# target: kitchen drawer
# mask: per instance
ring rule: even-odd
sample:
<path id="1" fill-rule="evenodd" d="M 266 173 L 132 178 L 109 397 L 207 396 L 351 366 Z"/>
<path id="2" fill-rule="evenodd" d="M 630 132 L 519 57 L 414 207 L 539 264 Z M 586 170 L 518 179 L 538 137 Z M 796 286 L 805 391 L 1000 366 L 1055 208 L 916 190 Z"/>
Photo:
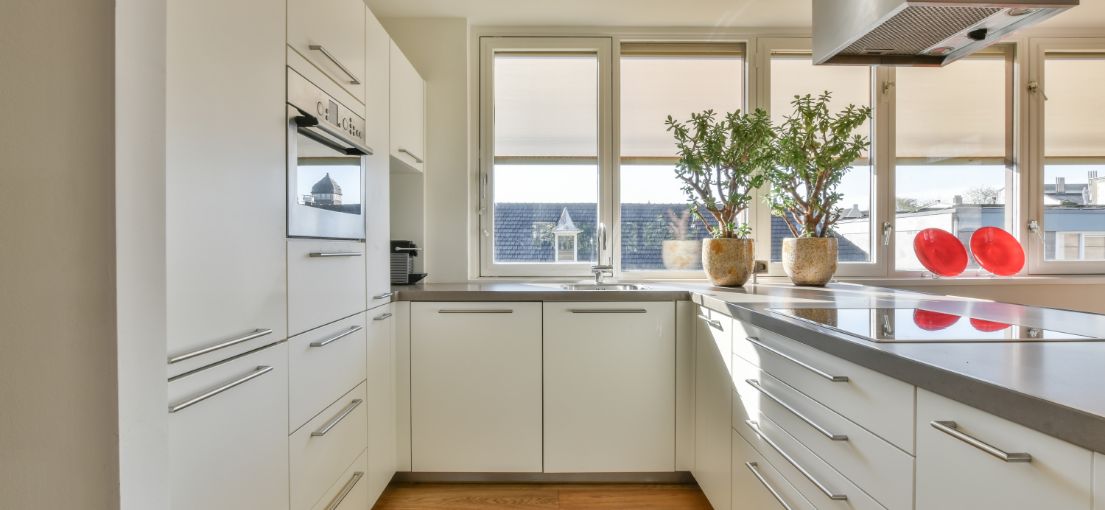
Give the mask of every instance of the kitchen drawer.
<path id="1" fill-rule="evenodd" d="M 293 432 L 343 395 L 366 379 L 366 358 L 367 342 L 365 313 L 354 316 L 298 335 L 289 340 L 290 349 L 289 360 L 290 393 L 289 412 L 289 433 Z"/>
<path id="2" fill-rule="evenodd" d="M 883 506 L 780 427 L 770 419 L 761 414 L 754 430 L 753 438 L 747 438 L 754 448 L 773 466 L 810 502 L 817 508 L 823 510 L 885 510 Z"/>
<path id="3" fill-rule="evenodd" d="M 367 477 L 368 453 L 366 449 L 357 459 L 326 492 L 311 510 L 365 510 L 371 508 L 373 503 L 370 499 Z"/>
<path id="4" fill-rule="evenodd" d="M 302 239 L 288 239 L 288 320 L 290 334 L 294 335 L 367 310 L 365 264 L 364 260 L 365 246 L 363 242 Z"/>
<path id="5" fill-rule="evenodd" d="M 745 359 L 781 381 L 907 452 L 913 453 L 914 443 L 913 421 L 914 413 L 914 386 L 826 353 L 770 331 L 748 325 L 748 337 L 735 338 L 734 342 L 752 343 L 753 350 L 740 350 L 753 359 Z"/>
<path id="6" fill-rule="evenodd" d="M 732 510 L 817 510 L 814 506 L 761 455 L 744 439 L 734 431 L 732 437 Z"/>
<path id="7" fill-rule="evenodd" d="M 734 381 L 739 397 L 734 403 L 733 425 L 745 436 L 756 433 L 744 422 L 758 412 L 766 416 L 826 462 L 890 510 L 911 509 L 913 504 L 913 478 L 914 460 L 912 456 L 836 413 L 738 357 L 734 357 Z"/>
<path id="8" fill-rule="evenodd" d="M 168 383 L 168 428 L 170 509 L 236 510 L 258 508 L 275 510 L 288 508 L 288 458 L 286 425 L 287 409 L 287 343 L 280 343 L 173 380 Z"/>
<path id="9" fill-rule="evenodd" d="M 289 437 L 291 482 L 291 510 L 310 510 L 361 452 L 367 448 L 367 386 L 363 383 L 343 396 Z"/>
<path id="10" fill-rule="evenodd" d="M 917 510 L 960 510 L 991 508 L 1007 510 L 1035 509 L 1089 510 L 1093 503 L 1092 479 L 1093 473 L 1092 452 L 927 391 L 919 389 L 917 404 Z M 1015 457 L 1005 460 L 997 457 L 1003 453 L 1028 453 L 1031 458 L 1018 462 Z M 951 429 L 942 431 L 932 425 L 938 422 Z M 986 444 L 992 449 L 992 454 L 984 450 Z M 974 440 L 985 444 L 971 444 Z"/>

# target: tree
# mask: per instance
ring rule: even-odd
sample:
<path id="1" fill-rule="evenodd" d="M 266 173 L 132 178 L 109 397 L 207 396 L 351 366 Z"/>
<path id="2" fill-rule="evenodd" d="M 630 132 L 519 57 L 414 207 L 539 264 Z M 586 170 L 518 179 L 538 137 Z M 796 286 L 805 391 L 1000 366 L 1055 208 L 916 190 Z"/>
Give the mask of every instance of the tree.
<path id="1" fill-rule="evenodd" d="M 970 189 L 964 194 L 965 204 L 985 205 L 990 204 L 998 204 L 1002 196 L 1002 189 L 985 186 L 981 186 Z"/>

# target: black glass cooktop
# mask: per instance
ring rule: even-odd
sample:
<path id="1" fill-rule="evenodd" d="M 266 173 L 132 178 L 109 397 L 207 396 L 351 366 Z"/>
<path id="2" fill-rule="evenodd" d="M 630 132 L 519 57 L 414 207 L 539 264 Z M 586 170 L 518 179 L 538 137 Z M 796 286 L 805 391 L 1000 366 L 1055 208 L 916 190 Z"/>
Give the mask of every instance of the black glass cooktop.
<path id="1" fill-rule="evenodd" d="M 770 311 L 874 342 L 922 343 L 939 342 L 1000 342 L 1105 341 L 1097 338 L 1003 322 L 990 321 L 968 316 L 915 308 L 771 308 Z"/>

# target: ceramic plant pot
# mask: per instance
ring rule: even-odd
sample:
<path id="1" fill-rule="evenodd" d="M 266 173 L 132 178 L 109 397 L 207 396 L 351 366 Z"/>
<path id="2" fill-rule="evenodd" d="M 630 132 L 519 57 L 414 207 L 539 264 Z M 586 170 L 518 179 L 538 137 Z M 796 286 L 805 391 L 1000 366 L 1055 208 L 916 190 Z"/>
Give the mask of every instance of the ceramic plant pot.
<path id="1" fill-rule="evenodd" d="M 784 270 L 795 285 L 806 286 L 823 286 L 831 280 L 837 269 L 838 249 L 838 240 L 832 236 L 823 238 L 787 238 L 783 240 L 782 249 L 782 262 Z"/>
<path id="2" fill-rule="evenodd" d="M 738 287 L 744 285 L 752 274 L 755 262 L 754 249 L 754 242 L 749 239 L 739 239 L 723 238 L 721 239 L 703 239 L 702 244 L 702 266 L 711 283 L 716 286 L 723 286 Z"/>
<path id="3" fill-rule="evenodd" d="M 701 269 L 701 260 L 702 240 L 664 240 L 662 243 L 662 261 L 665 268 L 669 270 L 694 270 Z"/>

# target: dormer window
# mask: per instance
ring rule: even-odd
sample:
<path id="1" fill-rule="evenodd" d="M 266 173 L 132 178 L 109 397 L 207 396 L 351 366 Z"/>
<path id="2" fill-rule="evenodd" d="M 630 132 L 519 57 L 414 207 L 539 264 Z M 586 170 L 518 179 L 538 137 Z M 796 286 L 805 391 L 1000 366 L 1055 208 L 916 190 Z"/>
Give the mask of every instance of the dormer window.
<path id="1" fill-rule="evenodd" d="M 578 255 L 578 236 L 581 231 L 574 223 L 566 207 L 563 208 L 559 219 L 553 231 L 555 238 L 555 258 L 556 262 L 576 262 Z"/>

